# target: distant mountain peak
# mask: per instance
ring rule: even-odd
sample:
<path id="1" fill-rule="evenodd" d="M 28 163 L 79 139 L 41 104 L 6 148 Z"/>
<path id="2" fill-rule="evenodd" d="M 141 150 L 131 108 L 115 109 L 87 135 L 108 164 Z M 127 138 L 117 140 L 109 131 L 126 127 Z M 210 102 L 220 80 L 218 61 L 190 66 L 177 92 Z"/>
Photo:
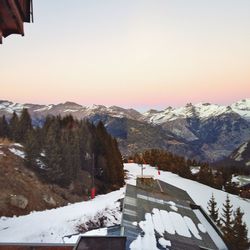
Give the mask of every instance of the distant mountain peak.
<path id="1" fill-rule="evenodd" d="M 190 103 L 188 103 L 184 106 L 187 107 L 193 107 L 193 105 L 190 101 Z"/>
<path id="2" fill-rule="evenodd" d="M 82 107 L 82 105 L 76 103 L 71 101 L 67 101 L 61 105 L 69 106 L 73 106 Z"/>

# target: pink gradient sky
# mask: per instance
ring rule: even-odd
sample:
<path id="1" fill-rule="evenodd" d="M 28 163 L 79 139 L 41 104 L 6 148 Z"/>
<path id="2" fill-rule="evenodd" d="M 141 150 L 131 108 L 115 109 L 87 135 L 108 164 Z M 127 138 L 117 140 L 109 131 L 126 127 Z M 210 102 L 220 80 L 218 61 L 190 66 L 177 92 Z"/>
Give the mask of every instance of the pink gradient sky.
<path id="1" fill-rule="evenodd" d="M 180 0 L 158 1 L 144 0 L 132 1 L 106 0 L 105 4 L 99 1 L 87 1 L 75 0 L 73 5 L 71 1 L 63 0 L 59 1 L 37 0 L 34 4 L 35 23 L 26 25 L 25 29 L 26 33 L 25 37 L 14 36 L 4 39 L 4 43 L 0 48 L 0 99 L 7 99 L 11 101 L 25 103 L 38 103 L 45 104 L 72 101 L 85 105 L 98 104 L 109 105 L 116 105 L 144 110 L 148 108 L 164 108 L 168 106 L 180 106 L 187 103 L 208 102 L 223 104 L 230 104 L 235 101 L 250 97 L 250 1 L 246 0 L 237 1 L 231 0 L 209 1 L 192 0 L 188 1 Z"/>

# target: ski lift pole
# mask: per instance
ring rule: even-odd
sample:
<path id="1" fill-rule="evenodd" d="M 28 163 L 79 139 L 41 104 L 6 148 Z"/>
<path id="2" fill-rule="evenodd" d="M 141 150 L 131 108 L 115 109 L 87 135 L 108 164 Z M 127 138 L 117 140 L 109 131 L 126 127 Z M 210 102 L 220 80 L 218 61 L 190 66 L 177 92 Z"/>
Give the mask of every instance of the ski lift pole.
<path id="1" fill-rule="evenodd" d="M 141 164 L 141 177 L 143 177 L 143 164 Z"/>
<path id="2" fill-rule="evenodd" d="M 94 177 L 95 169 L 95 157 L 93 152 L 92 159 L 92 182 L 91 195 L 91 199 L 94 199 L 95 197 L 96 192 L 95 185 Z"/>

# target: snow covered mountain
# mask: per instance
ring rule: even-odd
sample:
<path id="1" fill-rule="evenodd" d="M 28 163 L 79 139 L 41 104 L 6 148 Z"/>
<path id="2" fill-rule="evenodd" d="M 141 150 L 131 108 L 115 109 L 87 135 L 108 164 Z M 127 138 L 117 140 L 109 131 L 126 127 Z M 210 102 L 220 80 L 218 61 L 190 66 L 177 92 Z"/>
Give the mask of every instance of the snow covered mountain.
<path id="1" fill-rule="evenodd" d="M 190 103 L 184 107 L 176 108 L 169 107 L 162 111 L 153 110 L 149 110 L 149 111 L 143 114 L 145 120 L 152 123 L 156 124 L 160 124 L 171 121 L 179 119 L 184 119 L 191 118 L 195 117 L 201 119 L 199 120 L 204 120 L 208 119 L 212 117 L 216 117 L 221 115 L 236 114 L 247 120 L 250 120 L 250 99 L 244 99 L 229 106 L 223 106 L 207 103 L 200 103 L 194 105 Z"/>
<path id="2" fill-rule="evenodd" d="M 144 121 L 155 124 L 160 124 L 172 121 L 179 119 L 184 119 L 191 118 L 195 117 L 201 120 L 206 120 L 212 117 L 216 117 L 222 115 L 237 114 L 244 119 L 250 121 L 250 99 L 243 99 L 243 100 L 236 102 L 229 106 L 223 106 L 214 104 L 206 103 L 199 103 L 194 105 L 190 103 L 183 107 L 177 108 L 168 107 L 164 110 L 160 111 L 152 109 L 144 113 L 141 113 L 133 109 L 129 109 L 123 108 L 116 106 L 107 107 L 103 105 L 83 106 L 73 102 L 68 102 L 57 104 L 44 105 L 34 104 L 23 104 L 15 103 L 8 101 L 0 101 L 0 114 L 6 114 L 15 112 L 20 113 L 23 108 L 28 108 L 31 113 L 44 115 L 49 114 L 57 115 L 62 113 L 67 114 L 71 113 L 72 114 L 83 117 L 88 117 L 97 114 L 104 114 L 116 117 L 122 118 L 126 117 L 126 118 Z"/>
<path id="3" fill-rule="evenodd" d="M 99 121 L 103 121 L 109 133 L 118 139 L 121 150 L 123 154 L 131 154 L 135 152 L 149 148 L 162 148 L 183 156 L 205 161 L 216 161 L 225 157 L 242 144 L 250 139 L 250 99 L 244 99 L 229 106 L 222 106 L 208 103 L 188 104 L 184 107 L 176 108 L 169 107 L 162 111 L 150 110 L 144 113 L 141 113 L 133 109 L 127 109 L 115 106 L 108 107 L 101 105 L 94 105 L 89 107 L 70 102 L 54 105 L 20 104 L 7 101 L 0 101 L 0 116 L 3 115 L 10 117 L 14 111 L 20 113 L 23 108 L 27 108 L 32 116 L 34 125 L 38 125 L 42 123 L 46 115 L 60 115 L 62 116 L 70 114 L 79 119 L 88 119 L 94 123 Z"/>
<path id="4" fill-rule="evenodd" d="M 56 105 L 52 104 L 48 105 L 26 104 L 22 104 L 5 101 L 0 101 L 0 115 L 5 115 L 9 116 L 11 114 L 15 111 L 18 115 L 22 110 L 23 108 L 27 108 L 32 116 L 39 117 L 43 117 L 49 114 L 52 115 L 64 115 L 71 114 L 79 118 L 88 118 L 94 115 L 98 114 L 102 114 L 109 115 L 113 117 L 123 118 L 124 117 L 131 119 L 140 119 L 142 115 L 137 111 L 133 109 L 127 109 L 116 106 L 107 107 L 102 105 L 83 106 L 73 102 L 69 102 L 61 103 Z"/>
<path id="5" fill-rule="evenodd" d="M 192 104 L 188 104 L 184 107 L 175 109 L 170 107 L 162 111 L 157 111 L 151 110 L 148 112 L 144 113 L 144 119 L 149 123 L 159 125 L 168 132 L 186 141 L 193 149 L 196 148 L 195 152 L 205 160 L 214 161 L 229 155 L 232 151 L 243 143 L 250 139 L 250 99 L 245 99 L 228 106 L 222 106 L 206 103 L 202 103 L 194 105 Z"/>

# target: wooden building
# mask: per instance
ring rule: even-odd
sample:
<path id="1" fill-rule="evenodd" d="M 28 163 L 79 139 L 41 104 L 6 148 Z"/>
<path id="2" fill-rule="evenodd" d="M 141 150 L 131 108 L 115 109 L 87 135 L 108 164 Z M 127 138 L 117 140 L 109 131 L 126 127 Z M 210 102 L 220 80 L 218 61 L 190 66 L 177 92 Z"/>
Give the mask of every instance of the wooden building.
<path id="1" fill-rule="evenodd" d="M 33 11 L 32 0 L 0 0 L 0 45 L 2 42 L 2 37 L 6 37 L 12 34 L 19 34 L 23 36 L 24 36 L 24 30 L 23 23 L 26 22 L 32 22 L 33 20 Z"/>

